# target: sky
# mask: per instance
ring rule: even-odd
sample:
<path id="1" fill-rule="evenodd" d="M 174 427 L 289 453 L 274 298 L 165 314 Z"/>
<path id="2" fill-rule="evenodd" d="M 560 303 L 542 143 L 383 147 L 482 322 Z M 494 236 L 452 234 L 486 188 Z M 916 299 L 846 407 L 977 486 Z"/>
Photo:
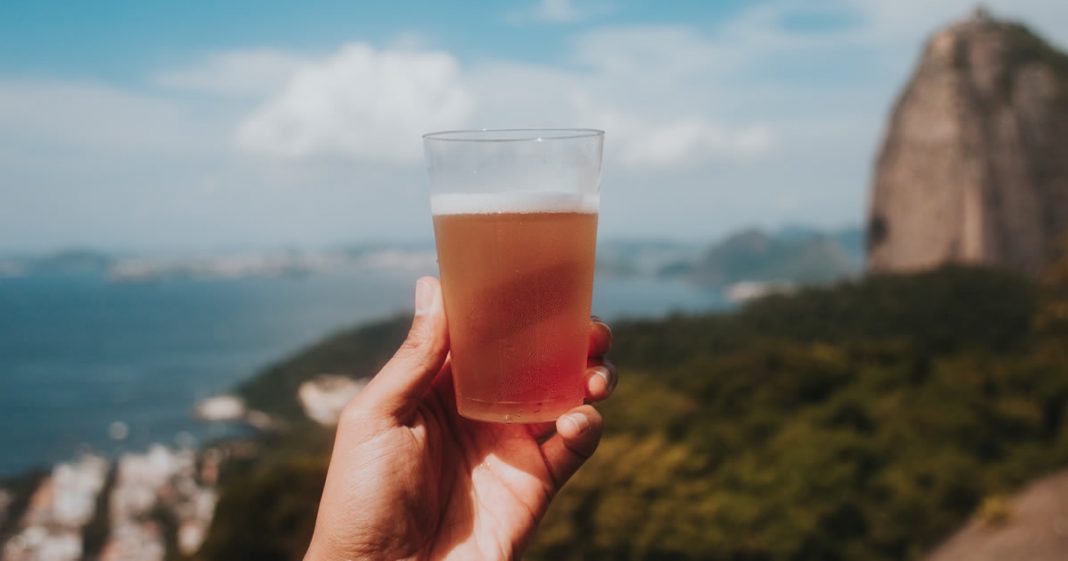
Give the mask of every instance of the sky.
<path id="1" fill-rule="evenodd" d="M 513 2 L 187 0 L 183 2 L 7 0 L 0 4 L 0 252 L 34 252 L 76 247 L 131 251 L 265 247 L 316 247 L 372 241 L 429 240 L 431 227 L 420 135 L 428 131 L 461 128 L 592 127 L 607 130 L 600 224 L 601 237 L 710 240 L 739 228 L 796 225 L 836 228 L 863 224 L 872 165 L 889 111 L 931 32 L 969 14 L 974 3 L 966 0 L 799 0 L 638 2 L 623 0 L 525 0 Z M 986 3 L 995 16 L 1023 21 L 1061 49 L 1068 45 L 1068 3 L 1063 0 L 1000 0 Z"/>

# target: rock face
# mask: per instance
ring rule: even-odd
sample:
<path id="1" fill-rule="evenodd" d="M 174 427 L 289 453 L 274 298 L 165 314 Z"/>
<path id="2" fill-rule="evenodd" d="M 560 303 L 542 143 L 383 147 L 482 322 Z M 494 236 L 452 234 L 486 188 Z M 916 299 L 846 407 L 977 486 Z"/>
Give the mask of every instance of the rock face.
<path id="1" fill-rule="evenodd" d="M 928 556 L 926 561 L 1008 561 L 1015 560 L 1038 561 L 1062 561 L 1068 558 L 1068 519 L 1065 514 L 1068 510 L 1068 472 L 1062 472 L 1037 481 L 1008 501 L 1004 520 L 988 523 L 978 520 L 973 520 Z"/>
<path id="2" fill-rule="evenodd" d="M 877 162 L 868 232 L 869 268 L 874 271 L 915 271 L 949 263 L 969 263 L 1002 266 L 1029 273 L 1037 271 L 1053 257 L 1056 239 L 1068 230 L 1068 58 L 1020 25 L 995 20 L 980 9 L 969 19 L 940 31 L 930 40 L 917 70 L 897 103 Z"/>

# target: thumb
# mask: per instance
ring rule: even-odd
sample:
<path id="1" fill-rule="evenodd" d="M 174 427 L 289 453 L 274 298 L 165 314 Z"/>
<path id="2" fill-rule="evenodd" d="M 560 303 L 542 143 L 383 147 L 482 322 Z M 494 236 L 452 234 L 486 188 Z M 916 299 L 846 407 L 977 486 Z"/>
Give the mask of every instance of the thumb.
<path id="1" fill-rule="evenodd" d="M 400 418 L 412 411 L 426 392 L 445 361 L 449 348 L 447 324 L 440 284 L 435 277 L 421 277 L 416 284 L 415 313 L 411 327 L 405 340 L 394 355 L 360 394 L 359 399 L 367 408 L 386 415 Z"/>

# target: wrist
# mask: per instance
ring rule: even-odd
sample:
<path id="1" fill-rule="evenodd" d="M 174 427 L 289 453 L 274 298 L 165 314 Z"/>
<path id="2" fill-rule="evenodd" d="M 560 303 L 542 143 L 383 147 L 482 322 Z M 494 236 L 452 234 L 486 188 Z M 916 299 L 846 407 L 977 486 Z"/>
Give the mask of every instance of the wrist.
<path id="1" fill-rule="evenodd" d="M 326 545 L 319 540 L 313 538 L 302 561 L 370 561 L 371 556 L 360 556 L 356 557 L 344 553 L 337 548 Z"/>
<path id="2" fill-rule="evenodd" d="M 317 541 L 313 538 L 303 558 L 303 561 L 330 561 L 333 559 L 340 559 L 329 554 L 319 545 Z"/>
<path id="3" fill-rule="evenodd" d="M 345 548 L 339 547 L 335 544 L 323 543 L 323 540 L 317 539 L 314 536 L 303 558 L 303 561 L 395 561 L 384 556 L 378 553 L 364 552 L 355 552 L 350 548 Z"/>

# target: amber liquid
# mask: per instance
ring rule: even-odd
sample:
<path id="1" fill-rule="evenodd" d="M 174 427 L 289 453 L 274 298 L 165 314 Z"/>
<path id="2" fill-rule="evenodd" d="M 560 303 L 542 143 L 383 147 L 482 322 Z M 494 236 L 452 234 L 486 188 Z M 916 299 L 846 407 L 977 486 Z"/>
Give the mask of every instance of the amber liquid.
<path id="1" fill-rule="evenodd" d="M 550 421 L 583 402 L 594 266 L 597 217 L 596 213 L 558 212 L 443 214 L 434 216 L 437 249 L 450 335 L 452 364 L 458 411 L 462 416 L 483 421 L 524 423 Z"/>

